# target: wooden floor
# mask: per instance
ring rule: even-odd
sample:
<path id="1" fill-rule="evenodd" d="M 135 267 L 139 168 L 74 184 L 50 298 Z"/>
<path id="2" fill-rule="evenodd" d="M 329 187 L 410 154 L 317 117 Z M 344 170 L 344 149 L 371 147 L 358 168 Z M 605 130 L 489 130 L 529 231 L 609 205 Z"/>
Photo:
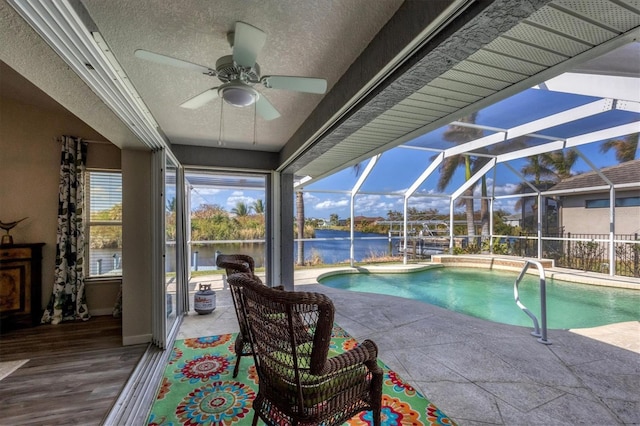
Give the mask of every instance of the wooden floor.
<path id="1" fill-rule="evenodd" d="M 121 320 L 110 316 L 92 317 L 88 322 L 63 323 L 59 325 L 42 325 L 35 327 L 9 331 L 0 335 L 0 361 L 29 359 L 29 361 L 9 376 L 0 381 L 0 425 L 100 425 L 148 345 L 121 346 Z"/>

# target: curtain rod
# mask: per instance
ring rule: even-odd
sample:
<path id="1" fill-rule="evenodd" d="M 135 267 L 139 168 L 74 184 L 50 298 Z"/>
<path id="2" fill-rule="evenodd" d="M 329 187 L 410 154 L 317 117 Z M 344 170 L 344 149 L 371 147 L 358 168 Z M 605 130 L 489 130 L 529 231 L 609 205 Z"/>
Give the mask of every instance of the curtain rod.
<path id="1" fill-rule="evenodd" d="M 101 140 L 89 140 L 81 138 L 83 142 L 94 144 L 113 144 L 110 142 L 105 140 L 99 141 Z M 56 143 L 60 143 L 62 142 L 62 138 L 60 137 L 55 137 L 54 140 Z"/>

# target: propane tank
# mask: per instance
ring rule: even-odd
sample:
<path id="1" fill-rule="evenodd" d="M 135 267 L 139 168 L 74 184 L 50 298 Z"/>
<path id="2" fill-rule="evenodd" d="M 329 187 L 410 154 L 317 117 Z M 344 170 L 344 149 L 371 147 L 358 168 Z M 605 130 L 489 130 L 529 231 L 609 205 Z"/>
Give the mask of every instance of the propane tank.
<path id="1" fill-rule="evenodd" d="M 211 288 L 211 284 L 207 284 L 201 283 L 199 286 L 199 291 L 196 292 L 194 298 L 194 308 L 197 313 L 202 315 L 206 314 L 210 314 L 215 308 L 216 302 L 216 297 L 215 293 Z"/>

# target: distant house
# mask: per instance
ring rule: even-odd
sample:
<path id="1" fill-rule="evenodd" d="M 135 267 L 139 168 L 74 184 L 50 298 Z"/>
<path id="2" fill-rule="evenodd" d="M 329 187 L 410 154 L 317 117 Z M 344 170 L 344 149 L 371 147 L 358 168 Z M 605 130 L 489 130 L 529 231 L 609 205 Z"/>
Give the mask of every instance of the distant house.
<path id="1" fill-rule="evenodd" d="M 511 226 L 517 227 L 521 227 L 522 223 L 522 215 L 523 214 L 519 213 L 518 214 L 514 214 L 506 216 L 503 218 L 505 224 Z"/>
<path id="2" fill-rule="evenodd" d="M 569 232 L 573 234 L 608 234 L 610 230 L 610 194 L 608 185 L 597 172 L 588 172 L 564 180 L 552 187 L 549 191 L 568 191 L 566 195 L 559 194 L 560 206 L 560 224 L 563 228 L 565 233 Z M 629 234 L 640 233 L 640 160 L 635 160 L 599 170 L 616 187 L 615 194 L 615 234 Z"/>

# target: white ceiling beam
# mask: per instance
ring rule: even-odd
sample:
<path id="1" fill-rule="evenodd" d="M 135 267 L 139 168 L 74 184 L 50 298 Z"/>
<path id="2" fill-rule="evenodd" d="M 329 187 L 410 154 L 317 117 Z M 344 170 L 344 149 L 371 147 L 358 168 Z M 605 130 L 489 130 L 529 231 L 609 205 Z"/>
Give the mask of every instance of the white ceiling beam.
<path id="1" fill-rule="evenodd" d="M 640 121 L 636 121 L 628 124 L 613 127 L 606 129 L 572 137 L 566 139 L 566 147 L 572 147 L 594 142 L 616 138 L 630 134 L 640 132 Z"/>
<path id="2" fill-rule="evenodd" d="M 517 126 L 508 130 L 507 137 L 509 139 L 534 133 L 542 130 L 560 125 L 587 117 L 599 114 L 612 109 L 614 103 L 612 99 L 603 99 L 573 108 Z"/>
<path id="3" fill-rule="evenodd" d="M 607 97 L 629 101 L 640 102 L 640 83 L 637 78 L 624 76 L 617 76 L 581 73 L 564 73 L 543 83 L 533 87 L 535 88 L 567 93 L 598 97 Z"/>
<path id="4" fill-rule="evenodd" d="M 499 143 L 504 141 L 506 134 L 503 132 L 499 132 L 462 144 L 446 149 L 444 153 L 445 158 L 469 152 L 470 151 Z"/>
<path id="5" fill-rule="evenodd" d="M 613 127 L 599 131 L 584 134 L 553 142 L 515 151 L 497 156 L 498 163 L 503 163 L 509 161 L 543 153 L 556 151 L 565 148 L 569 148 L 591 143 L 625 136 L 633 133 L 640 132 L 640 121 L 636 121 L 628 124 Z"/>
<path id="6" fill-rule="evenodd" d="M 564 148 L 565 144 L 564 140 L 559 140 L 552 142 L 528 148 L 522 149 L 507 153 L 499 155 L 496 158 L 498 163 L 504 163 L 513 160 L 527 157 L 537 155 L 544 153 L 549 152 L 560 150 Z"/>
<path id="7" fill-rule="evenodd" d="M 477 124 L 475 123 L 464 122 L 460 121 L 454 121 L 449 124 L 452 125 L 469 128 L 479 129 L 483 130 L 487 130 L 495 132 L 506 132 L 507 130 L 508 129 L 496 127 Z"/>
<path id="8" fill-rule="evenodd" d="M 378 160 L 382 154 L 378 154 L 370 159 L 358 180 L 356 182 L 350 193 L 355 194 L 358 192 L 373 169 Z"/>
<path id="9" fill-rule="evenodd" d="M 419 187 L 436 169 L 442 162 L 444 158 L 444 153 L 440 153 L 428 167 L 423 172 L 420 176 L 409 188 L 404 195 L 407 198 L 413 195 L 413 194 Z"/>
<path id="10" fill-rule="evenodd" d="M 486 147 L 507 140 L 522 136 L 529 135 L 533 137 L 540 137 L 536 132 L 587 117 L 599 114 L 612 109 L 615 102 L 611 99 L 602 99 L 590 103 L 573 108 L 514 127 L 506 130 L 506 135 L 504 128 L 498 132 L 445 150 L 445 157 L 466 153 L 476 149 Z M 457 125 L 462 125 L 466 127 L 472 127 L 485 128 L 482 126 L 473 126 L 468 123 L 454 122 Z M 553 136 L 544 136 L 548 138 Z"/>
<path id="11" fill-rule="evenodd" d="M 633 112 L 640 113 L 640 102 L 627 101 L 623 100 L 617 100 L 614 107 L 618 110 L 628 111 Z"/>

